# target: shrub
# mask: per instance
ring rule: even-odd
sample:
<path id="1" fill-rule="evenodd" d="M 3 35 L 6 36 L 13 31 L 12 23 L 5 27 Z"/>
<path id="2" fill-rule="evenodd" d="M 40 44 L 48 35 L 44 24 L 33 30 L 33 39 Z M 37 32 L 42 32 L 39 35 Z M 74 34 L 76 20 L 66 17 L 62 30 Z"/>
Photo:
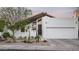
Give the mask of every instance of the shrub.
<path id="1" fill-rule="evenodd" d="M 25 40 L 22 42 L 27 43 L 27 41 Z"/>
<path id="2" fill-rule="evenodd" d="M 29 38 L 34 39 L 34 37 L 32 36 Z"/>
<path id="3" fill-rule="evenodd" d="M 3 30 L 5 26 L 5 21 L 4 20 L 0 20 L 0 32 L 3 32 Z"/>
<path id="4" fill-rule="evenodd" d="M 21 32 L 25 32 L 25 28 L 23 26 L 21 29 Z"/>
<path id="5" fill-rule="evenodd" d="M 3 29 L 0 28 L 0 32 L 3 32 Z"/>
<path id="6" fill-rule="evenodd" d="M 37 43 L 38 41 L 39 43 L 40 37 L 40 35 L 37 35 L 35 38 Z"/>
<path id="7" fill-rule="evenodd" d="M 1 35 L 5 38 L 11 37 L 9 32 L 5 32 Z"/>
<path id="8" fill-rule="evenodd" d="M 47 42 L 47 40 L 43 40 L 43 42 Z"/>

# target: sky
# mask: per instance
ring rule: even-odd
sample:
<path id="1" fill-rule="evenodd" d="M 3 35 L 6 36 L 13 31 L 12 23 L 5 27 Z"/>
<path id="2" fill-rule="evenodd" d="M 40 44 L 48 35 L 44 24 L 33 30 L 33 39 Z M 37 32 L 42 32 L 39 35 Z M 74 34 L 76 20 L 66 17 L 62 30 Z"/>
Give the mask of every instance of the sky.
<path id="1" fill-rule="evenodd" d="M 34 15 L 42 12 L 46 12 L 51 15 L 56 17 L 57 18 L 72 18 L 74 14 L 74 11 L 78 8 L 76 7 L 27 7 L 32 10 L 33 14 Z"/>

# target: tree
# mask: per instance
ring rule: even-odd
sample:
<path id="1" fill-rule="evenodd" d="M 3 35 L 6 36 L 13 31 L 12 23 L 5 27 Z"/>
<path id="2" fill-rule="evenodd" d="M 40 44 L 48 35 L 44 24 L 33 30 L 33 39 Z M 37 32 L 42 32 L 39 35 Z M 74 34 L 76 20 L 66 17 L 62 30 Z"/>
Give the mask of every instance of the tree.
<path id="1" fill-rule="evenodd" d="M 0 20 L 0 32 L 3 32 L 5 25 L 5 21 L 1 19 Z"/>
<path id="2" fill-rule="evenodd" d="M 2 7 L 0 10 L 0 17 L 3 19 L 5 19 L 5 22 L 6 26 L 4 27 L 6 27 L 12 31 L 13 33 L 13 40 L 14 38 L 14 34 L 18 27 L 18 29 L 23 29 L 25 26 L 26 25 L 28 24 L 24 21 L 21 20 L 27 19 L 25 18 L 29 15 L 31 15 L 29 14 L 33 12 L 32 11 L 27 9 L 28 8 L 20 7 Z M 14 41 L 15 41 L 15 40 L 14 39 Z"/>

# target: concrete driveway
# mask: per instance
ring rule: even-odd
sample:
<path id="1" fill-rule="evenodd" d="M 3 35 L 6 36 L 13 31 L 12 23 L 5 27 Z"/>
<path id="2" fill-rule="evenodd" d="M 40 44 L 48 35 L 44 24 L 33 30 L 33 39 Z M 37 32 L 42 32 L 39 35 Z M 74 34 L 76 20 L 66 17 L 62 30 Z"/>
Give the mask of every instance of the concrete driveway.
<path id="1" fill-rule="evenodd" d="M 47 40 L 50 42 L 51 50 L 62 51 L 79 51 L 79 40 L 77 39 L 70 39 L 72 40 L 68 39 L 60 39 L 56 40 L 58 39 L 54 40 L 56 39 L 50 39 L 52 40 Z M 54 46 L 54 47 L 53 48 L 53 46 Z"/>
<path id="2" fill-rule="evenodd" d="M 3 51 L 1 50 L 5 51 L 3 50 L 14 51 L 79 51 L 79 40 L 73 39 L 75 40 L 62 39 L 64 40 L 60 39 L 62 40 L 57 39 L 59 40 L 55 39 L 57 40 L 53 39 L 48 39 L 48 42 L 43 44 L 35 43 L 37 44 L 33 44 L 29 43 L 31 44 L 25 43 L 5 43 L 7 44 L 3 43 L 0 43 L 0 50 Z"/>

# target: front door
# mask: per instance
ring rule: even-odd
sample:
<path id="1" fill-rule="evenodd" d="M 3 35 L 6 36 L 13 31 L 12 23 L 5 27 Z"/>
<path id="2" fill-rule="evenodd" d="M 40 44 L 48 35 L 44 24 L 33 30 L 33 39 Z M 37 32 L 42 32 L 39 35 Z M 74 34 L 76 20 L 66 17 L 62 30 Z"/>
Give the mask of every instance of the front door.
<path id="1" fill-rule="evenodd" d="M 38 26 L 38 35 L 42 35 L 42 25 L 40 23 Z"/>

